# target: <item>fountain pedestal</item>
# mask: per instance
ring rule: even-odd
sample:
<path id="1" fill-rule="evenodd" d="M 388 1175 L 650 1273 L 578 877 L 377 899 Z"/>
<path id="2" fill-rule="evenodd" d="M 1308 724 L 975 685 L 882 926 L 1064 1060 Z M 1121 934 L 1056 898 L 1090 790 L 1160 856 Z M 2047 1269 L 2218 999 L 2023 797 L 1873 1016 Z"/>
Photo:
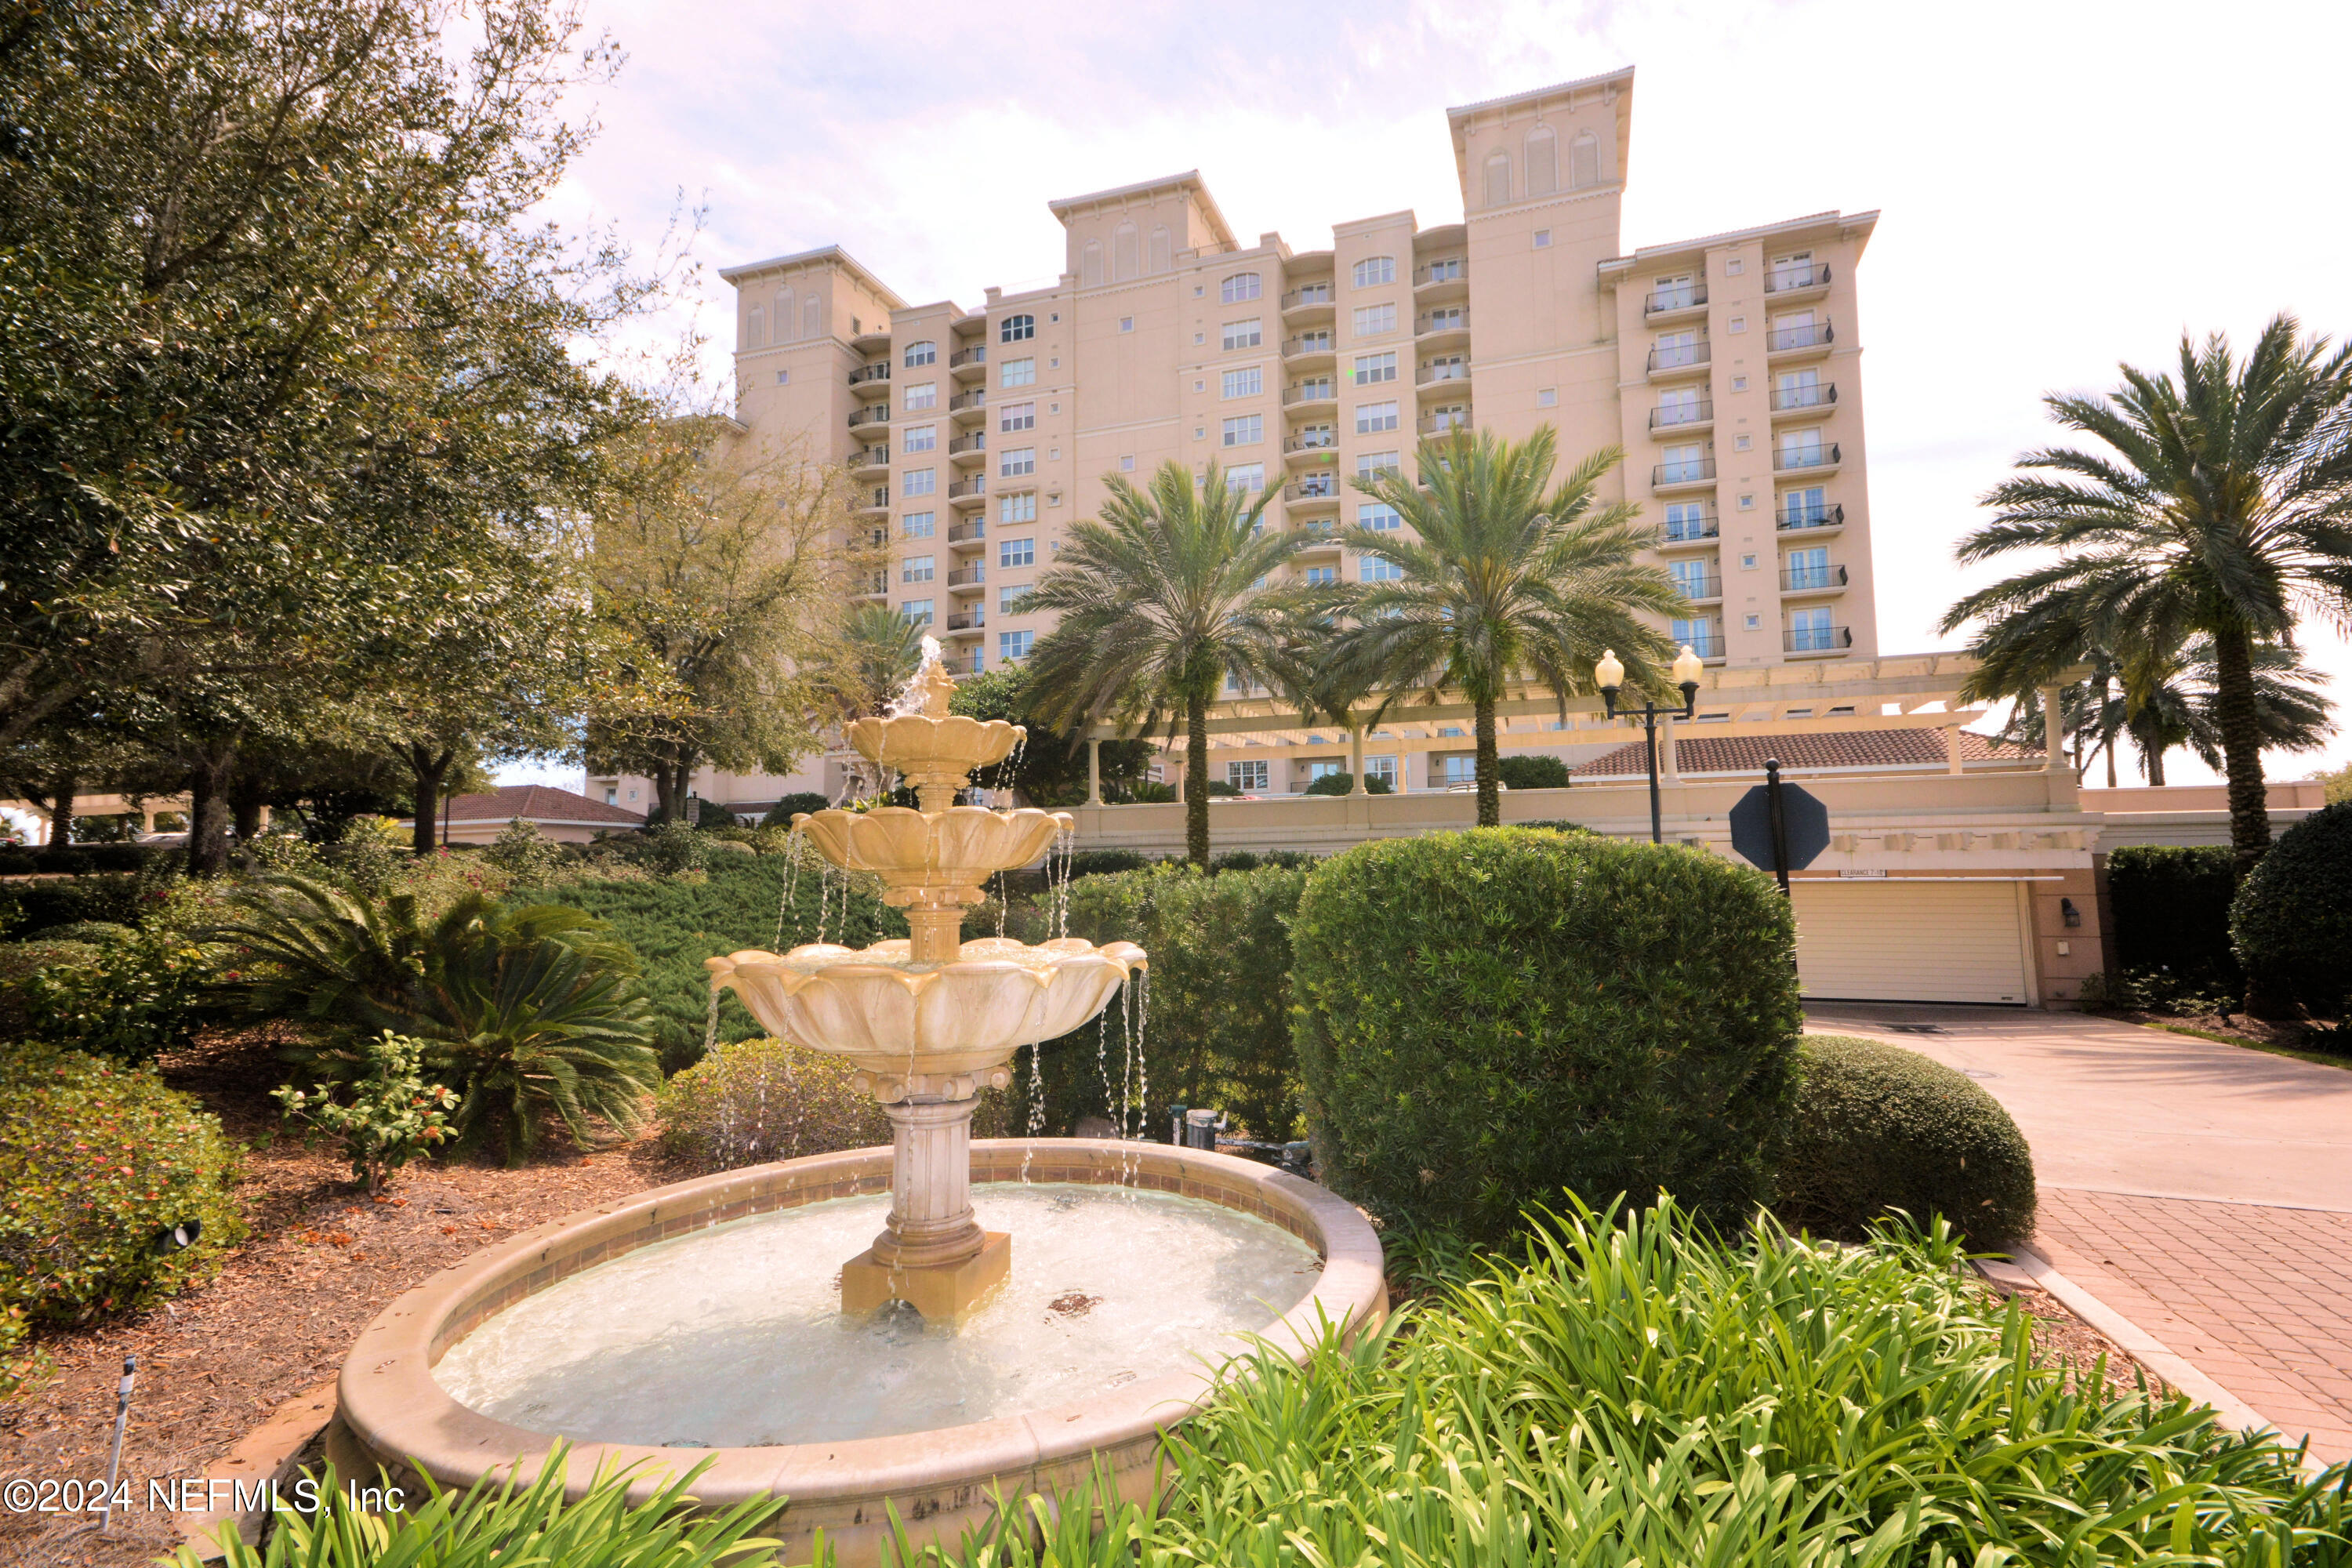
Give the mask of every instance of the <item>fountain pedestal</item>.
<path id="1" fill-rule="evenodd" d="M 858 1074 L 858 1086 L 876 1098 L 893 1124 L 893 1205 L 885 1227 L 871 1248 L 843 1267 L 842 1296 L 845 1311 L 866 1311 L 900 1300 L 931 1321 L 960 1319 L 983 1301 L 1010 1274 L 1010 1236 L 982 1230 L 970 1200 L 970 1133 L 980 1086 L 1004 1088 L 1010 1075 L 1000 1068 L 984 1074 Z"/>

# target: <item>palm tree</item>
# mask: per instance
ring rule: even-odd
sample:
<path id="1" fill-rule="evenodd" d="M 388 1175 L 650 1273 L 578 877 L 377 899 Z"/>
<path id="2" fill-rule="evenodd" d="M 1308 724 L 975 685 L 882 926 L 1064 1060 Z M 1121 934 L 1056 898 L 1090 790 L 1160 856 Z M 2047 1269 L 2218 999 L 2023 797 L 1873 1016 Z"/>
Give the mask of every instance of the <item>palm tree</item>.
<path id="1" fill-rule="evenodd" d="M 1155 473 L 1144 491 L 1117 474 L 1106 477 L 1109 496 L 1097 517 L 1073 524 L 1053 564 L 1026 597 L 1030 607 L 1060 614 L 1056 628 L 1035 645 L 1029 658 L 1029 687 L 1037 716 L 1065 731 L 1110 717 L 1125 727 L 1149 728 L 1181 712 L 1186 738 L 1185 800 L 1188 856 L 1203 868 L 1209 859 L 1207 709 L 1229 677 L 1248 685 L 1267 681 L 1276 669 L 1288 598 L 1264 591 L 1272 574 L 1301 547 L 1304 538 L 1263 526 L 1269 491 L 1250 499 L 1212 463 L 1198 485 L 1181 463 L 1171 459 Z"/>
<path id="2" fill-rule="evenodd" d="M 2221 769 L 2225 763 L 2215 711 L 2217 672 L 2212 639 L 2202 636 L 2174 655 L 2147 655 L 2124 666 L 2123 725 L 2140 749 L 2148 784 L 2164 784 L 2163 753 L 2173 747 L 2187 746 L 2210 767 Z M 2263 750 L 2297 753 L 2322 749 L 2334 730 L 2323 674 L 2301 663 L 2298 650 L 2289 644 L 2264 641 L 2252 650 L 2252 669 L 2256 713 Z"/>
<path id="3" fill-rule="evenodd" d="M 1981 622 L 1976 649 L 2053 648 L 2068 640 L 2117 647 L 2182 648 L 2200 636 L 2211 641 L 2213 679 L 2209 721 L 2228 782 L 2233 849 L 2241 876 L 2260 859 L 2271 841 L 2261 754 L 2264 740 L 2254 655 L 2264 642 L 2288 642 L 2302 612 L 2352 619 L 2352 349 L 2335 351 L 2284 314 L 2273 319 L 2242 363 L 2218 333 L 2200 345 L 2184 334 L 2176 376 L 2122 365 L 2123 386 L 2108 396 L 2053 395 L 2043 401 L 2061 426 L 2092 437 L 2105 448 L 2049 447 L 2024 455 L 2017 473 L 1985 496 L 1995 520 L 1963 541 L 1958 557 L 1969 564 L 2023 551 L 2057 557 L 1962 599 L 1945 616 L 1944 630 Z M 1990 660 L 1972 679 L 1969 697 L 2000 697 L 2014 691 Z"/>
<path id="4" fill-rule="evenodd" d="M 1613 446 L 1583 459 L 1548 494 L 1557 451 L 1554 431 L 1547 425 L 1519 444 L 1462 429 L 1421 444 L 1418 482 L 1395 470 L 1355 480 L 1357 489 L 1395 510 L 1410 532 L 1348 528 L 1340 538 L 1367 562 L 1389 563 L 1401 575 L 1344 585 L 1334 597 L 1348 617 L 1328 650 L 1337 684 L 1392 692 L 1460 690 L 1475 709 L 1478 823 L 1499 823 L 1496 708 L 1513 681 L 1531 676 L 1553 690 L 1564 717 L 1567 697 L 1593 690 L 1592 668 L 1605 651 L 1617 649 L 1636 685 L 1657 685 L 1654 667 L 1673 656 L 1672 645 L 1643 617 L 1670 616 L 1687 604 L 1664 573 L 1639 557 L 1654 541 L 1631 503 L 1601 503 L 1597 483 L 1622 457 Z"/>
<path id="5" fill-rule="evenodd" d="M 849 610 L 841 626 L 835 667 L 825 685 L 846 719 L 879 713 L 887 702 L 901 692 L 921 666 L 923 624 L 886 605 L 862 604 Z"/>

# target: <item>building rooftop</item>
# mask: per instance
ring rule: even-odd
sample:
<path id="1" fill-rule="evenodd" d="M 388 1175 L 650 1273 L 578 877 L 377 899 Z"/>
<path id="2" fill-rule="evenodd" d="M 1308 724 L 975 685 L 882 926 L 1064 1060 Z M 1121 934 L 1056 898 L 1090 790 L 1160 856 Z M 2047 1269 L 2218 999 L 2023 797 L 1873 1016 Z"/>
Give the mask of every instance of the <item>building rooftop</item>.
<path id="1" fill-rule="evenodd" d="M 1196 198 L 1220 242 L 1234 249 L 1242 248 L 1197 169 L 1179 174 L 1048 202 L 1049 210 L 1065 224 L 1073 212 L 1091 205 L 1171 191 L 1185 191 Z"/>
<path id="2" fill-rule="evenodd" d="M 562 823 L 617 827 L 642 827 L 645 816 L 569 791 L 541 784 L 506 785 L 489 792 L 458 795 L 446 803 L 446 820 L 451 823 L 507 822 L 518 817 L 536 823 Z"/>
<path id="3" fill-rule="evenodd" d="M 1762 735 L 1675 736 L 1675 770 L 1683 776 L 1750 773 L 1761 777 L 1767 759 L 1779 758 L 1786 771 L 1851 770 L 1949 765 L 1942 728 L 1921 728 Z M 1594 778 L 1646 775 L 1645 742 L 1636 741 L 1570 769 L 1571 776 Z M 1963 761 L 2037 761 L 2043 753 L 1962 729 L 1958 731 Z"/>
<path id="4" fill-rule="evenodd" d="M 836 244 L 802 252 L 771 258 L 719 269 L 719 278 L 730 283 L 761 272 L 805 263 L 826 262 L 836 264 L 860 279 L 893 310 L 905 309 L 905 301 L 875 274 Z"/>

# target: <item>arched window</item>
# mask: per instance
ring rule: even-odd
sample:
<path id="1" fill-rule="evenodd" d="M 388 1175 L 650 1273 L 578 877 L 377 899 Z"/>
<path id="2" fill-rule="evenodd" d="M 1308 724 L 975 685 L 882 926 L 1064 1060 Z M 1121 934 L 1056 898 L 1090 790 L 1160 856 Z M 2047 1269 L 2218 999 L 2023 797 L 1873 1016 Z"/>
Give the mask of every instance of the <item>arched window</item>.
<path id="1" fill-rule="evenodd" d="M 789 288 L 780 289 L 775 296 L 772 317 L 775 341 L 780 343 L 791 341 L 795 321 L 793 293 Z"/>
<path id="2" fill-rule="evenodd" d="M 1580 132 L 1571 143 L 1570 156 L 1570 188 L 1582 188 L 1601 183 L 1597 140 L 1589 130 Z"/>
<path id="3" fill-rule="evenodd" d="M 1085 242 L 1082 251 L 1080 276 L 1081 285 L 1089 288 L 1100 286 L 1104 281 L 1104 252 L 1099 240 L 1090 238 Z"/>
<path id="4" fill-rule="evenodd" d="M 1221 301 L 1229 304 L 1258 300 L 1262 295 L 1262 276 L 1255 272 L 1243 272 L 1227 277 L 1221 282 Z"/>
<path id="5" fill-rule="evenodd" d="M 762 346 L 764 340 L 764 329 L 763 311 L 761 306 L 754 304 L 749 309 L 744 335 L 744 347 L 748 350 Z"/>
<path id="6" fill-rule="evenodd" d="M 1354 264 L 1352 270 L 1353 287 L 1360 289 L 1393 283 L 1395 279 L 1395 258 L 1390 256 L 1376 256 L 1360 260 Z"/>
<path id="7" fill-rule="evenodd" d="M 1034 335 L 1034 315 L 1024 313 L 1007 317 L 1002 321 L 1000 329 L 1000 341 L 1006 343 L 1033 339 Z"/>
<path id="8" fill-rule="evenodd" d="M 1527 195 L 1531 198 L 1554 194 L 1558 189 L 1556 142 L 1553 132 L 1547 127 L 1538 125 L 1528 133 L 1525 145 Z"/>
<path id="9" fill-rule="evenodd" d="M 822 330 L 822 300 L 818 295 L 813 293 L 803 301 L 802 335 L 804 339 L 817 337 Z"/>
<path id="10" fill-rule="evenodd" d="M 931 341 L 918 341 L 908 344 L 904 356 L 904 365 L 908 368 L 915 368 L 936 363 L 937 351 L 935 342 Z"/>
<path id="11" fill-rule="evenodd" d="M 1132 221 L 1123 221 L 1115 229 L 1113 238 L 1113 268 L 1115 279 L 1122 281 L 1135 279 L 1140 272 L 1140 235 L 1138 226 Z"/>
<path id="12" fill-rule="evenodd" d="M 1484 205 L 1490 207 L 1505 205 L 1510 202 L 1512 186 L 1510 159 L 1507 153 L 1498 150 L 1486 158 L 1484 164 Z"/>
<path id="13" fill-rule="evenodd" d="M 1148 268 L 1153 275 L 1169 271 L 1172 267 L 1172 238 L 1170 230 L 1164 226 L 1156 226 L 1149 237 L 1148 248 Z"/>

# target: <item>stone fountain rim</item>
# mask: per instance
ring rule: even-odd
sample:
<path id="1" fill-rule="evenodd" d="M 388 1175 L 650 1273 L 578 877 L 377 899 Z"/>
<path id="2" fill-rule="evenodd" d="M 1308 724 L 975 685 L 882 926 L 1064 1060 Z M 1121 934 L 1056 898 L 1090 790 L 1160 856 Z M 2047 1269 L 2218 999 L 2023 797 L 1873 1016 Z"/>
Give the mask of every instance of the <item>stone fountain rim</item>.
<path id="1" fill-rule="evenodd" d="M 529 1485 L 560 1435 L 530 1431 L 472 1411 L 442 1390 L 430 1371 L 442 1353 L 497 1311 L 561 1279 L 639 1247 L 759 1212 L 754 1201 L 773 1192 L 806 1192 L 803 1202 L 888 1190 L 892 1152 L 877 1148 L 779 1162 L 671 1184 L 539 1225 L 445 1270 L 398 1298 L 360 1334 L 338 1377 L 340 1417 L 366 1449 L 388 1466 L 419 1468 L 445 1486 L 466 1487 L 488 1473 L 512 1474 Z M 576 1498 L 604 1465 L 641 1466 L 631 1494 L 648 1496 L 660 1479 L 709 1462 L 693 1488 L 701 1508 L 719 1509 L 757 1495 L 788 1496 L 801 1517 L 877 1514 L 882 1500 L 1084 1468 L 1092 1455 L 1136 1449 L 1205 1405 L 1213 1393 L 1195 1369 L 1141 1379 L 1084 1402 L 927 1431 L 821 1443 L 692 1450 L 583 1440 L 572 1444 L 565 1489 Z M 975 1172 L 989 1155 L 1027 1151 L 1047 1168 L 1132 1166 L 1155 1187 L 1304 1225 L 1326 1265 L 1308 1294 L 1259 1333 L 1301 1361 L 1328 1321 L 1357 1332 L 1387 1312 L 1381 1248 L 1370 1224 L 1356 1207 L 1318 1185 L 1251 1161 L 1172 1146 L 1068 1139 L 975 1141 Z M 480 1314 L 444 1339 L 444 1331 L 476 1310 Z M 818 1518 L 831 1531 L 851 1518 Z"/>

